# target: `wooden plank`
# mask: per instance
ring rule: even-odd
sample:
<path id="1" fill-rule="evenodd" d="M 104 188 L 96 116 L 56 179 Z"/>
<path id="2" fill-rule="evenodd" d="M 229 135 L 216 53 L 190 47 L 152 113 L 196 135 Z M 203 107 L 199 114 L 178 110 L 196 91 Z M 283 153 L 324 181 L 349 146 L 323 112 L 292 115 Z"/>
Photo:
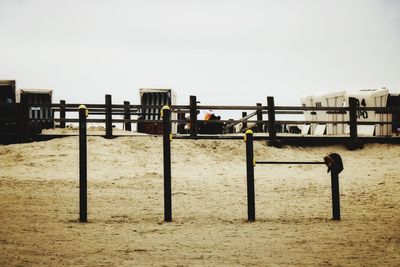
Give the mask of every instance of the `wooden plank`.
<path id="1" fill-rule="evenodd" d="M 190 134 L 193 138 L 194 137 L 197 135 L 197 100 L 196 96 L 190 96 Z"/>
<path id="2" fill-rule="evenodd" d="M 65 121 L 64 121 L 66 118 L 66 104 L 65 100 L 60 100 L 60 110 L 59 114 L 60 120 L 60 128 L 65 128 L 66 126 Z"/>
<path id="3" fill-rule="evenodd" d="M 356 98 L 350 97 L 349 100 L 349 105 L 350 109 L 349 113 L 350 123 L 350 148 L 356 149 L 358 141 L 357 138 L 357 121 L 356 102 L 357 102 Z"/>
<path id="4" fill-rule="evenodd" d="M 226 123 L 224 122 L 230 123 L 225 127 L 229 128 L 234 126 L 245 121 L 246 121 L 251 118 L 255 116 L 256 116 L 257 113 L 255 112 L 253 112 L 251 113 L 247 115 L 247 114 L 243 116 L 244 113 L 242 113 L 242 118 L 238 120 L 224 120 L 208 121 L 206 122 L 215 123 Z M 269 121 L 264 121 L 264 123 L 267 122 Z M 254 122 L 256 122 L 255 120 Z M 262 120 L 261 122 L 263 122 Z"/>
<path id="5" fill-rule="evenodd" d="M 267 97 L 268 109 L 268 122 L 269 120 L 268 127 L 268 131 L 270 138 L 269 137 L 270 145 L 274 146 L 276 142 L 276 133 L 275 116 L 275 112 L 274 99 L 272 96 L 268 96 L 270 97 Z"/>
<path id="6" fill-rule="evenodd" d="M 262 122 L 263 118 L 263 114 L 262 110 L 258 109 L 257 108 L 256 114 L 257 117 L 256 132 L 263 132 L 263 124 Z M 261 107 L 263 105 L 260 103 L 256 103 L 256 105 L 257 107 Z"/>
<path id="7" fill-rule="evenodd" d="M 131 131 L 131 123 L 129 121 L 131 118 L 130 106 L 130 102 L 128 101 L 124 101 L 125 110 L 123 116 L 124 114 L 124 121 L 125 119 L 124 127 L 126 131 Z M 115 112 L 112 114 L 116 115 Z"/>
<path id="8" fill-rule="evenodd" d="M 106 124 L 106 137 L 107 139 L 111 139 L 112 137 L 112 96 L 110 95 L 105 95 L 105 100 L 106 112 L 105 116 Z"/>

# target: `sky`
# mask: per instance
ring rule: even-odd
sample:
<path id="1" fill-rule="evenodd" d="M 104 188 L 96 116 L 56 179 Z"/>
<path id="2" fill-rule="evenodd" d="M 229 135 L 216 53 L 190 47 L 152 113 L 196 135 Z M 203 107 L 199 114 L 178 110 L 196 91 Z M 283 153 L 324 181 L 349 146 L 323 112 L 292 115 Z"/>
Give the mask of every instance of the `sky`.
<path id="1" fill-rule="evenodd" d="M 139 104 L 138 88 L 171 88 L 176 91 L 178 104 L 188 104 L 190 95 L 196 95 L 201 104 L 250 105 L 260 102 L 266 104 L 266 96 L 274 96 L 276 105 L 300 105 L 300 96 L 342 90 L 354 90 L 386 87 L 393 91 L 400 92 L 400 1 L 392 0 L 332 0 L 148 0 L 144 1 L 60 0 L 0 0 L 0 79 L 16 79 L 18 88 L 53 88 L 55 103 L 64 98 L 67 102 L 82 103 L 104 103 L 104 94 L 112 94 L 114 104 L 126 100 Z"/>

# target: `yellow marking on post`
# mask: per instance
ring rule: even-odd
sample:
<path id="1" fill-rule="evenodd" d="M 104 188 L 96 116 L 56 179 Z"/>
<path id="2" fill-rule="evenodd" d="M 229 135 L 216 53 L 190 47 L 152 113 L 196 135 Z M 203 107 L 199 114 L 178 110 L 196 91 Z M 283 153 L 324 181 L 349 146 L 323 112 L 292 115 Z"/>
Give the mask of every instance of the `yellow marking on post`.
<path id="1" fill-rule="evenodd" d="M 160 112 L 160 117 L 163 118 L 163 111 L 168 109 L 169 111 L 170 109 L 170 107 L 166 105 L 164 106 L 163 107 Z"/>
<path id="2" fill-rule="evenodd" d="M 86 107 L 85 105 L 81 105 L 80 104 L 79 109 L 85 109 L 85 116 L 88 117 L 89 113 L 89 111 Z"/>
<path id="3" fill-rule="evenodd" d="M 253 131 L 249 129 L 247 130 L 246 131 L 244 135 L 244 142 L 247 142 L 247 134 L 249 134 L 253 135 Z"/>
<path id="4" fill-rule="evenodd" d="M 257 159 L 253 158 L 253 166 L 256 166 L 256 160 Z"/>
<path id="5" fill-rule="evenodd" d="M 247 129 L 249 130 L 246 130 L 245 134 L 253 134 L 253 131 L 251 129 Z"/>
<path id="6" fill-rule="evenodd" d="M 172 133 L 170 133 L 170 141 L 172 141 L 173 135 L 172 137 Z"/>

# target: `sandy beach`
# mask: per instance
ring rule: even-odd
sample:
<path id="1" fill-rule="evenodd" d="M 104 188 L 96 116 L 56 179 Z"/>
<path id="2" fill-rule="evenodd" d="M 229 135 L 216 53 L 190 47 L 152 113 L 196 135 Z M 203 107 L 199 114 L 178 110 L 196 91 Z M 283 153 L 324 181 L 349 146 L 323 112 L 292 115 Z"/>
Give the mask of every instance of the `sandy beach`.
<path id="1" fill-rule="evenodd" d="M 255 156 L 257 160 L 320 160 L 329 153 L 337 151 L 343 158 L 344 170 L 340 175 L 342 221 L 332 221 L 330 177 L 324 165 L 305 165 L 301 166 L 271 165 L 255 166 L 256 210 L 256 223 L 247 223 L 245 145 L 243 141 L 211 140 L 172 140 L 172 173 L 173 223 L 163 223 L 163 189 L 162 138 L 155 136 L 126 136 L 108 140 L 98 136 L 88 136 L 88 224 L 78 223 L 78 178 L 78 136 L 72 136 L 41 142 L 7 145 L 0 145 L 0 266 L 76 265 L 95 266 L 252 266 L 308 266 L 312 265 L 335 266 L 400 266 L 400 181 L 399 177 L 400 145 L 367 144 L 363 150 L 348 151 L 343 146 L 271 148 L 261 141 L 255 141 Z"/>

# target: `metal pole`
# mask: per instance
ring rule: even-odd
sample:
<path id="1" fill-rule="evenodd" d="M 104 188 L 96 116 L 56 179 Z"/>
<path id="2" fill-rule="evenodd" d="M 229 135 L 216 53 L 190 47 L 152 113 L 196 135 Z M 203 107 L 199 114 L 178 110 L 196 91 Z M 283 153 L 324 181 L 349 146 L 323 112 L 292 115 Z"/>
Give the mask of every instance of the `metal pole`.
<path id="1" fill-rule="evenodd" d="M 247 120 L 244 120 L 242 123 L 242 130 L 246 130 L 247 128 Z M 242 118 L 247 116 L 247 112 L 242 112 Z"/>
<path id="2" fill-rule="evenodd" d="M 256 111 L 257 115 L 257 132 L 263 132 L 263 124 L 260 122 L 264 119 L 263 118 L 262 110 L 258 110 Z M 257 108 L 258 107 L 262 106 L 262 104 L 260 103 L 256 103 Z"/>
<path id="3" fill-rule="evenodd" d="M 167 106 L 163 106 L 161 113 L 163 121 L 163 153 L 164 175 L 164 221 L 168 222 L 172 222 L 172 208 L 171 185 L 171 152 L 170 148 L 171 136 L 171 129 L 170 108 Z"/>
<path id="4" fill-rule="evenodd" d="M 246 155 L 247 177 L 247 193 L 248 215 L 248 221 L 251 222 L 255 221 L 255 197 L 254 176 L 254 167 L 253 146 L 253 133 L 251 130 L 247 130 L 245 134 L 246 148 Z"/>
<path id="5" fill-rule="evenodd" d="M 268 114 L 268 119 L 269 123 L 268 124 L 269 139 L 269 143 L 272 147 L 273 146 L 276 144 L 276 134 L 275 119 L 275 115 L 274 98 L 270 96 L 268 98 L 267 96 Z"/>
<path id="6" fill-rule="evenodd" d="M 340 209 L 340 203 L 339 184 L 339 177 L 338 172 L 333 169 L 331 171 L 331 179 L 332 199 L 332 206 L 333 220 L 341 220 Z"/>
<path id="7" fill-rule="evenodd" d="M 128 101 L 124 101 L 124 111 L 125 115 L 124 118 L 125 120 L 129 120 L 131 119 L 130 106 L 130 102 Z M 131 131 L 131 122 L 125 122 L 125 127 L 124 127 L 126 131 Z"/>
<path id="8" fill-rule="evenodd" d="M 106 137 L 107 139 L 111 139 L 112 137 L 112 96 L 110 95 L 105 95 L 105 107 L 106 115 L 105 113 L 106 125 Z"/>
<path id="9" fill-rule="evenodd" d="M 66 126 L 65 117 L 66 119 L 66 101 L 64 100 L 60 100 L 60 128 L 65 128 Z"/>
<path id="10" fill-rule="evenodd" d="M 349 111 L 350 131 L 350 148 L 352 149 L 356 149 L 357 147 L 358 142 L 357 123 L 357 111 L 356 113 L 357 106 L 357 102 L 356 98 L 350 97 L 349 100 Z"/>
<path id="11" fill-rule="evenodd" d="M 85 106 L 81 105 L 79 108 L 79 152 L 80 150 L 79 157 L 80 176 L 79 183 L 79 198 L 80 216 L 79 218 L 80 222 L 87 222 L 87 139 L 86 122 L 87 110 Z"/>
<path id="12" fill-rule="evenodd" d="M 197 135 L 197 100 L 196 96 L 190 96 L 190 136 L 192 137 L 196 137 Z"/>

